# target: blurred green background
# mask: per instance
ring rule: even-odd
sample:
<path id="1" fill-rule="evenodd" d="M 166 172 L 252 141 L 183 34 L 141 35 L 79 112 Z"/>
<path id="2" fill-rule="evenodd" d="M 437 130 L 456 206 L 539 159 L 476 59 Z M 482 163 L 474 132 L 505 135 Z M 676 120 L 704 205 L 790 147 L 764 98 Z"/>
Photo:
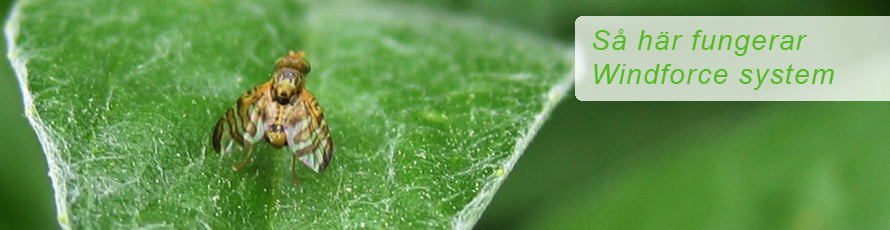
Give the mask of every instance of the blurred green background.
<path id="1" fill-rule="evenodd" d="M 890 103 L 882 102 L 580 102 L 571 95 L 559 105 L 512 172 L 475 229 L 876 229 L 890 229 L 890 120 Z M 814 1 L 792 0 L 764 1 L 679 1 L 479 0 L 436 0 L 432 1 L 397 1 L 423 5 L 474 17 L 482 17 L 503 25 L 518 28 L 571 44 L 575 17 L 586 15 L 888 15 L 890 9 L 884 1 Z M 24 116 L 18 85 L 8 64 L 1 64 L 0 70 L 0 144 L 0 229 L 57 229 L 52 194 L 45 161 L 34 133 Z M 0 1 L 6 13 L 11 1 Z"/>

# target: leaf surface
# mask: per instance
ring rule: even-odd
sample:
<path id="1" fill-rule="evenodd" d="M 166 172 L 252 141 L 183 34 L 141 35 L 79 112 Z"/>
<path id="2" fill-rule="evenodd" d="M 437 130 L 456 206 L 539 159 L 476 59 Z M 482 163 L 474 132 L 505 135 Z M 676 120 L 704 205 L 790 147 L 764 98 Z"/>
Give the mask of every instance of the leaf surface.
<path id="1" fill-rule="evenodd" d="M 27 116 L 37 132 L 50 167 L 59 220 L 64 228 L 87 229 L 132 228 L 248 228 L 253 229 L 332 228 L 471 228 L 550 110 L 572 84 L 570 50 L 551 41 L 476 19 L 404 5 L 363 3 L 323 3 L 302 5 L 285 1 L 145 1 L 21 1 L 15 8 L 5 28 L 9 46 L 9 56 L 23 91 Z M 215 122 L 237 98 L 253 86 L 267 81 L 275 60 L 290 50 L 305 50 L 313 69 L 306 84 L 322 104 L 336 145 L 332 164 L 320 175 L 298 164 L 299 185 L 292 184 L 289 175 L 290 154 L 261 143 L 249 164 L 237 172 L 231 169 L 246 153 L 219 155 L 213 152 L 209 138 Z"/>

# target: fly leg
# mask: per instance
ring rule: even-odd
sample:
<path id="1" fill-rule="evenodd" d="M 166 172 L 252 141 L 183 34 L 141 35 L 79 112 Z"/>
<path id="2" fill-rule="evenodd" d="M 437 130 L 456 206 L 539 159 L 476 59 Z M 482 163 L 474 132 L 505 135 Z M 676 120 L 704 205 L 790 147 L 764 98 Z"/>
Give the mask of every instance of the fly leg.
<path id="1" fill-rule="evenodd" d="M 292 167 L 292 173 L 293 181 L 295 184 L 299 184 L 299 180 L 298 180 L 296 172 L 297 166 L 296 162 L 299 157 L 309 153 L 309 148 L 305 148 L 303 149 L 295 150 L 292 158 L 292 164 L 291 169 Z"/>
<path id="2" fill-rule="evenodd" d="M 249 149 L 248 153 L 244 159 L 243 158 L 242 162 L 237 165 L 233 167 L 233 170 L 237 170 L 236 171 L 243 167 L 249 160 L 253 150 L 252 145 L 248 145 L 247 148 Z"/>
<path id="3" fill-rule="evenodd" d="M 296 170 L 296 161 L 298 157 L 297 154 L 294 154 L 292 158 L 292 168 L 291 166 L 292 172 L 292 176 L 293 182 L 294 184 L 298 184 L 300 183 L 297 177 Z"/>

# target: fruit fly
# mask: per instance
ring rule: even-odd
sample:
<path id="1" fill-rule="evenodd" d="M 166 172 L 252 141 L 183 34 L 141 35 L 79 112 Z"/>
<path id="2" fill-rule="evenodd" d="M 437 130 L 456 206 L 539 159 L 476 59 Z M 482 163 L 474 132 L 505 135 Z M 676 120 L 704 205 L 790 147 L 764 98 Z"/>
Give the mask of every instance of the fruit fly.
<path id="1" fill-rule="evenodd" d="M 277 149 L 287 146 L 287 151 L 293 154 L 291 166 L 294 184 L 299 183 L 296 174 L 296 159 L 298 158 L 315 172 L 323 171 L 331 161 L 333 150 L 333 142 L 321 107 L 313 94 L 305 89 L 305 79 L 310 70 L 310 66 L 303 53 L 290 51 L 288 55 L 278 60 L 270 81 L 256 86 L 245 93 L 226 112 L 216 124 L 212 138 L 212 143 L 215 151 L 220 154 L 237 152 L 247 148 L 248 152 L 242 162 L 234 166 L 233 170 L 238 170 L 249 161 L 255 143 L 264 140 Z"/>

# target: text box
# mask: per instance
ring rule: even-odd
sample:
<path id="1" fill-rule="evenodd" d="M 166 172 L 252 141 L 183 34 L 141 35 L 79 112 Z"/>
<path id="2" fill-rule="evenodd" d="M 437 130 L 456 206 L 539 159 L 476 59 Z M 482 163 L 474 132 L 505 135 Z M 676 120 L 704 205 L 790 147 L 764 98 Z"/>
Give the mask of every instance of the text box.
<path id="1" fill-rule="evenodd" d="M 862 17 L 780 16 L 758 17 L 736 16 L 679 17 L 671 16 L 641 17 L 613 16 L 582 16 L 575 21 L 575 76 L 576 98 L 584 101 L 890 101 L 890 17 Z"/>

